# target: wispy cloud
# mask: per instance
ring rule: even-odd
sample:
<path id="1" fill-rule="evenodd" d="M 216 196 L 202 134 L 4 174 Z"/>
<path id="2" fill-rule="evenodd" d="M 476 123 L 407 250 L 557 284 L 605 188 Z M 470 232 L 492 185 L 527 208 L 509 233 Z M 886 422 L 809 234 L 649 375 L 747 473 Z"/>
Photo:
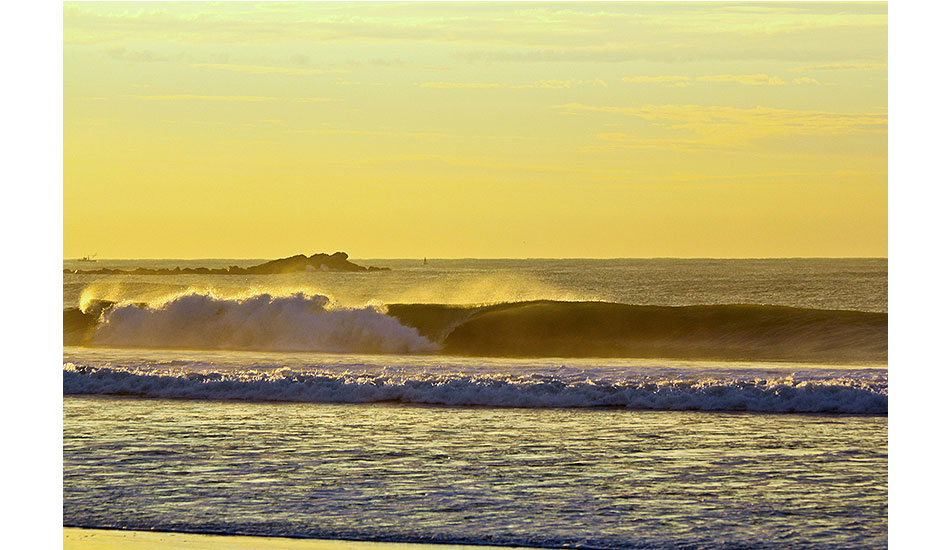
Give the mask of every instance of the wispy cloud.
<path id="1" fill-rule="evenodd" d="M 514 89 L 535 88 L 562 89 L 583 86 L 606 87 L 607 83 L 600 79 L 585 80 L 571 79 L 569 80 L 539 80 L 530 84 L 516 85 L 510 87 Z"/>
<path id="2" fill-rule="evenodd" d="M 684 87 L 689 85 L 690 77 L 677 75 L 663 75 L 659 76 L 645 76 L 625 77 L 621 78 L 623 82 L 643 84 L 658 84 L 676 87 Z"/>
<path id="3" fill-rule="evenodd" d="M 347 80 L 337 79 L 333 84 L 340 86 L 372 86 L 376 87 L 385 86 L 392 86 L 393 84 L 389 82 L 378 82 L 356 81 L 351 81 Z"/>
<path id="4" fill-rule="evenodd" d="M 688 76 L 673 75 L 622 77 L 623 82 L 642 84 L 656 84 L 675 87 L 686 87 L 695 82 L 726 83 L 755 86 L 782 86 L 791 84 L 779 77 L 765 74 L 737 75 L 722 74 L 718 75 L 706 75 L 693 78 Z M 818 84 L 819 82 L 813 78 L 804 77 L 793 79 L 792 84 Z"/>
<path id="5" fill-rule="evenodd" d="M 573 103 L 555 106 L 565 114 L 602 113 L 636 117 L 650 122 L 662 130 L 673 132 L 687 132 L 686 136 L 656 139 L 615 133 L 598 135 L 598 139 L 612 142 L 612 146 L 673 149 L 726 148 L 744 145 L 753 140 L 771 137 L 803 135 L 886 134 L 888 121 L 886 112 L 852 113 L 782 109 L 763 107 L 747 109 L 718 106 L 686 105 L 648 105 L 634 107 L 593 106 Z"/>
<path id="6" fill-rule="evenodd" d="M 107 49 L 106 53 L 110 58 L 121 61 L 128 61 L 141 63 L 164 62 L 171 62 L 184 60 L 185 56 L 182 52 L 174 55 L 162 54 L 143 49 L 137 50 L 131 50 L 124 46 L 115 46 Z"/>
<path id="7" fill-rule="evenodd" d="M 150 101 L 216 101 L 239 102 L 260 102 L 275 101 L 280 98 L 265 96 L 218 96 L 185 94 L 173 94 L 171 95 L 159 95 L 135 96 L 139 99 Z"/>
<path id="8" fill-rule="evenodd" d="M 787 125 L 798 131 L 806 131 L 811 129 L 830 130 L 864 129 L 883 130 L 882 126 L 887 124 L 887 113 L 841 113 L 822 111 L 811 111 L 758 107 L 747 109 L 718 106 L 686 105 L 646 105 L 639 107 L 594 106 L 572 103 L 555 107 L 564 111 L 581 111 L 615 113 L 663 123 L 678 123 L 677 127 L 684 127 L 683 124 L 752 123 L 760 125 Z"/>
<path id="9" fill-rule="evenodd" d="M 857 70 L 883 70 L 887 69 L 887 65 L 882 63 L 862 63 L 858 64 L 833 64 L 813 65 L 797 67 L 788 70 L 794 72 L 823 71 Z"/>
<path id="10" fill-rule="evenodd" d="M 416 83 L 417 87 L 427 88 L 450 89 L 496 89 L 500 88 L 521 89 L 539 88 L 548 89 L 564 89 L 582 86 L 605 87 L 607 86 L 606 82 L 601 79 L 592 79 L 588 80 L 572 79 L 565 80 L 553 79 L 548 79 L 544 80 L 538 80 L 531 83 L 511 85 L 498 83 L 471 83 L 449 82 L 434 82 Z"/>
<path id="11" fill-rule="evenodd" d="M 377 136 L 419 138 L 431 138 L 448 137 L 449 134 L 433 132 L 412 132 L 385 130 L 357 130 L 335 129 L 322 129 L 318 130 L 296 130 L 287 132 L 294 134 L 302 134 L 325 135 L 329 134 L 346 135 Z"/>
<path id="12" fill-rule="evenodd" d="M 307 69 L 283 67 L 262 66 L 248 65 L 224 64 L 199 63 L 190 65 L 196 68 L 205 68 L 238 72 L 260 75 L 267 74 L 300 75 L 317 75 L 335 73 L 346 73 L 351 71 L 340 69 L 331 69 L 327 70 L 317 69 Z"/>
<path id="13" fill-rule="evenodd" d="M 333 98 L 321 97 L 297 97 L 295 98 L 286 98 L 286 100 L 298 103 L 313 103 L 332 102 L 341 101 Z"/>
<path id="14" fill-rule="evenodd" d="M 510 163 L 496 157 L 473 157 L 451 156 L 431 154 L 411 154 L 409 155 L 392 155 L 369 158 L 365 157 L 354 159 L 352 163 L 361 165 L 372 164 L 382 165 L 421 162 L 431 163 L 436 162 L 458 167 L 500 171 L 507 173 L 515 172 L 536 173 L 557 173 L 574 174 L 597 180 L 614 179 L 631 175 L 631 169 L 586 168 L 575 166 L 566 166 Z"/>
<path id="15" fill-rule="evenodd" d="M 713 143 L 706 139 L 655 138 L 647 138 L 621 133 L 602 133 L 596 135 L 596 139 L 608 143 L 603 144 L 586 146 L 582 150 L 590 151 L 601 150 L 628 149 L 648 149 L 674 151 L 704 151 L 722 148 L 722 144 Z"/>
<path id="16" fill-rule="evenodd" d="M 424 88 L 453 89 L 476 88 L 488 89 L 491 88 L 500 88 L 505 87 L 501 84 L 497 83 L 471 83 L 449 82 L 426 82 L 415 84 L 419 87 Z"/>
<path id="17" fill-rule="evenodd" d="M 511 5 L 503 3 L 480 3 L 461 6 L 448 12 L 428 3 L 354 3 L 344 6 L 322 2 L 286 3 L 278 9 L 250 9 L 242 3 L 161 3 L 144 9 L 140 3 L 111 3 L 107 9 L 92 3 L 67 2 L 63 10 L 64 44 L 127 44 L 133 41 L 145 44 L 219 44 L 332 43 L 377 44 L 410 43 L 436 47 L 449 46 L 460 56 L 486 61 L 563 61 L 612 62 L 638 59 L 685 61 L 704 59 L 782 59 L 804 64 L 852 59 L 886 58 L 887 8 L 885 3 L 836 3 L 833 14 L 821 3 L 783 4 L 740 9 L 716 4 L 656 5 L 641 3 L 600 3 L 585 5 Z"/>
<path id="18" fill-rule="evenodd" d="M 676 182 L 742 181 L 764 180 L 769 181 L 780 180 L 788 178 L 820 180 L 824 178 L 833 178 L 837 180 L 844 178 L 886 177 L 888 173 L 884 172 L 853 170 L 829 170 L 827 171 L 783 171 L 733 174 L 723 175 L 711 175 L 707 173 L 681 172 L 676 172 L 671 175 L 649 178 L 653 181 Z"/>
<path id="19" fill-rule="evenodd" d="M 139 99 L 150 101 L 201 101 L 224 102 L 257 102 L 288 101 L 301 103 L 318 102 L 325 102 L 338 101 L 332 98 L 314 97 L 309 97 L 287 98 L 271 96 L 230 96 L 208 95 L 184 94 L 171 94 L 169 95 L 157 95 L 133 96 Z"/>
<path id="20" fill-rule="evenodd" d="M 698 82 L 736 83 L 746 85 L 760 86 L 761 85 L 778 86 L 787 84 L 781 78 L 764 74 L 744 75 L 739 75 L 722 74 L 718 75 L 701 76 L 696 78 Z"/>

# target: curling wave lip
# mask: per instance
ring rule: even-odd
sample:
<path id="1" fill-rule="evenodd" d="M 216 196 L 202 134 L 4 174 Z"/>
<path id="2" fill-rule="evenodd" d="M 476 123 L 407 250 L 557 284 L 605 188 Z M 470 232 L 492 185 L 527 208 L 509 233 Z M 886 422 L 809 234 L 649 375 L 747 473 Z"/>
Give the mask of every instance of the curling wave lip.
<path id="1" fill-rule="evenodd" d="M 64 309 L 64 345 L 164 348 L 419 354 L 441 353 L 447 355 L 485 357 L 611 357 L 822 362 L 887 362 L 888 313 L 756 305 L 647 306 L 601 302 L 533 301 L 469 306 L 434 304 L 391 304 L 387 306 L 338 307 L 324 295 L 299 293 L 283 296 L 261 294 L 232 298 L 189 292 L 157 304 L 123 304 L 94 300 L 81 309 Z"/>

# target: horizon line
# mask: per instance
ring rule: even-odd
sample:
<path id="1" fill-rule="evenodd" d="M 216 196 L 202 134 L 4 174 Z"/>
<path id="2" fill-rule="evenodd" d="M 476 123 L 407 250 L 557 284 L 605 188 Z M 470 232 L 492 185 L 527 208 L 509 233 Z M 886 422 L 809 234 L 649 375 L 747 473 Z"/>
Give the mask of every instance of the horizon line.
<path id="1" fill-rule="evenodd" d="M 373 256 L 357 257 L 348 255 L 349 259 L 364 260 L 417 260 L 421 259 L 440 260 L 642 260 L 665 259 L 694 260 L 749 260 L 792 259 L 888 259 L 888 256 L 734 256 L 727 257 L 718 256 L 644 256 L 576 257 L 537 256 L 519 257 L 490 257 L 486 256 L 434 257 L 425 256 L 411 257 L 391 257 Z M 93 262 L 103 261 L 126 260 L 234 260 L 243 261 L 268 259 L 264 257 L 155 257 L 117 258 L 96 258 Z M 63 261 L 80 261 L 82 258 L 63 258 Z"/>

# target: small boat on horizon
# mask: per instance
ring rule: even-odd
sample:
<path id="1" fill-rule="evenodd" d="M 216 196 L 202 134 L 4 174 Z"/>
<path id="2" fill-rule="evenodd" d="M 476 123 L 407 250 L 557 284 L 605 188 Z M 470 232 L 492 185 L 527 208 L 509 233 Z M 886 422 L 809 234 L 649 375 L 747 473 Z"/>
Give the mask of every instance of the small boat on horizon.
<path id="1" fill-rule="evenodd" d="M 85 256 L 81 258 L 80 258 L 76 261 L 83 262 L 96 262 L 95 258 L 96 254 L 94 254 L 90 256 Z"/>

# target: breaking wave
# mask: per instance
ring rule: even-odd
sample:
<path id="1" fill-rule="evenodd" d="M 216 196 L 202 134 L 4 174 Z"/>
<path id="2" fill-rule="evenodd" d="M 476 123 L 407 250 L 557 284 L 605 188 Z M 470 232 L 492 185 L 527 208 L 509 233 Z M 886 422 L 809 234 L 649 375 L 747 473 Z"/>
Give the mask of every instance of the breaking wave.
<path id="1" fill-rule="evenodd" d="M 778 413 L 820 413 L 887 414 L 888 405 L 886 373 L 858 376 L 841 373 L 823 377 L 789 374 L 782 376 L 652 376 L 640 373 L 613 379 L 582 372 L 568 375 L 518 372 L 471 373 L 392 370 L 339 371 L 323 369 L 206 370 L 201 372 L 169 368 L 82 365 L 66 362 L 63 368 L 63 390 L 66 395 L 118 395 L 135 397 L 330 403 L 367 403 L 388 402 L 454 406 L 590 408 L 599 407 L 657 410 L 743 411 Z"/>
<path id="2" fill-rule="evenodd" d="M 241 298 L 224 298 L 190 292 L 157 304 L 120 304 L 96 300 L 64 311 L 64 344 L 121 347 L 418 354 L 433 353 L 466 356 L 529 357 L 613 357 L 822 362 L 887 362 L 888 313 L 808 309 L 781 306 L 741 305 L 650 306 L 595 302 L 530 301 L 480 306 L 425 304 L 394 304 L 378 307 L 348 308 L 334 307 L 326 296 L 301 294 L 276 297 L 265 293 Z"/>
<path id="3" fill-rule="evenodd" d="M 417 330 L 403 325 L 372 307 L 358 308 L 332 308 L 326 296 L 297 294 L 286 296 L 257 295 L 239 299 L 218 298 L 211 295 L 188 293 L 157 305 L 96 302 L 83 311 L 77 309 L 64 311 L 64 337 L 76 343 L 99 346 L 159 348 L 386 353 L 418 353 L 436 350 L 436 346 L 420 335 Z"/>

